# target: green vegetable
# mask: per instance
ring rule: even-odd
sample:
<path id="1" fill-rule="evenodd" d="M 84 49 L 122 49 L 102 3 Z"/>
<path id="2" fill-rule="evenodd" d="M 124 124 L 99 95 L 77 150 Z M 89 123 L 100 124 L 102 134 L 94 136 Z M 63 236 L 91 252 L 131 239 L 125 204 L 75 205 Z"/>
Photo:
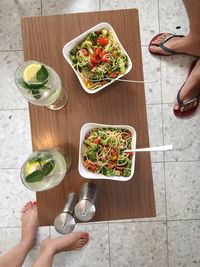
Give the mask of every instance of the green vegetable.
<path id="1" fill-rule="evenodd" d="M 102 31 L 102 35 L 103 37 L 107 37 L 108 33 L 107 29 L 103 29 Z"/>
<path id="2" fill-rule="evenodd" d="M 127 168 L 125 168 L 123 172 L 123 176 L 127 177 L 131 175 L 131 170 Z"/>
<path id="3" fill-rule="evenodd" d="M 33 172 L 27 176 L 26 175 L 26 179 L 25 177 L 26 182 L 31 183 L 42 181 L 44 176 L 43 177 L 43 172 L 41 170 L 37 170 Z"/>
<path id="4" fill-rule="evenodd" d="M 88 49 L 88 50 L 90 54 L 93 54 L 92 43 L 91 41 L 87 40 L 86 40 L 82 43 L 81 47 L 84 48 Z"/>
<path id="5" fill-rule="evenodd" d="M 78 60 L 77 57 L 74 55 L 70 53 L 70 58 L 74 65 L 75 64 L 79 61 Z"/>
<path id="6" fill-rule="evenodd" d="M 94 161 L 96 160 L 96 154 L 93 150 L 89 150 L 87 155 L 89 159 L 89 160 Z"/>
<path id="7" fill-rule="evenodd" d="M 45 66 L 43 64 L 40 69 L 37 71 L 36 75 L 36 79 L 40 82 L 44 83 L 48 78 L 49 74 Z"/>
<path id="8" fill-rule="evenodd" d="M 49 175 L 54 168 L 55 166 L 55 162 L 56 161 L 52 160 L 48 162 L 42 166 L 40 162 L 46 160 L 53 157 L 52 156 L 52 155 L 48 153 L 44 154 L 40 154 L 40 153 L 36 156 L 35 156 L 28 160 L 29 164 L 30 163 L 38 162 L 40 165 L 41 170 L 37 170 L 33 172 L 25 177 L 26 182 L 31 183 L 38 182 L 42 181 L 45 176 Z"/>
<path id="9" fill-rule="evenodd" d="M 127 157 L 124 155 L 120 155 L 118 156 L 117 165 L 123 165 L 127 163 Z"/>
<path id="10" fill-rule="evenodd" d="M 106 177 L 107 176 L 109 176 L 113 175 L 113 170 L 111 169 L 107 169 L 105 172 Z"/>
<path id="11" fill-rule="evenodd" d="M 19 85 L 26 89 L 31 89 L 31 90 L 36 89 L 40 89 L 48 82 L 46 81 L 43 83 L 27 84 L 29 83 L 24 82 L 23 78 L 22 80 L 21 78 L 18 82 Z"/>
<path id="12" fill-rule="evenodd" d="M 50 161 L 43 166 L 42 169 L 43 175 L 46 176 L 54 169 L 55 165 L 55 161 L 53 160 Z"/>
<path id="13" fill-rule="evenodd" d="M 98 147 L 98 145 L 93 143 L 92 142 L 88 140 L 84 140 L 84 144 L 85 144 L 89 145 L 91 150 L 96 151 Z"/>
<path id="14" fill-rule="evenodd" d="M 95 45 L 98 37 L 99 37 L 99 34 L 96 32 L 92 32 L 87 35 L 86 40 L 91 41 L 93 45 Z"/>
<path id="15" fill-rule="evenodd" d="M 119 170 L 113 170 L 113 175 L 120 176 L 121 174 Z"/>
<path id="16" fill-rule="evenodd" d="M 121 63 L 120 68 L 120 74 L 124 74 L 126 72 L 125 63 L 123 63 L 125 62 Z"/>
<path id="17" fill-rule="evenodd" d="M 112 45 L 112 42 L 109 40 L 108 44 L 106 45 L 104 51 L 107 52 L 109 51 Z"/>
<path id="18" fill-rule="evenodd" d="M 51 154 L 47 152 L 42 152 L 44 153 L 39 152 L 36 156 L 31 157 L 28 161 L 30 163 L 42 161 L 50 159 L 52 159 L 52 155 Z"/>
<path id="19" fill-rule="evenodd" d="M 101 144 L 105 146 L 106 145 L 107 145 L 110 139 L 110 137 L 105 138 L 107 139 L 101 139 Z"/>

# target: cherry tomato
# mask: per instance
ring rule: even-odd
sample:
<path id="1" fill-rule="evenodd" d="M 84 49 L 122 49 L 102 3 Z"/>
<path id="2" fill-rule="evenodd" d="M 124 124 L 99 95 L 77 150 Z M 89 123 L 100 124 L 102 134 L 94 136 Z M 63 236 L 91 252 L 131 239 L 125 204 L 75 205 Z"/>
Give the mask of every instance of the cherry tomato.
<path id="1" fill-rule="evenodd" d="M 117 156 L 117 151 L 114 147 L 112 151 L 111 150 L 111 155 L 112 157 Z"/>
<path id="2" fill-rule="evenodd" d="M 107 75 L 111 78 L 116 78 L 118 76 L 119 72 L 120 71 L 114 71 L 112 72 L 111 72 Z"/>
<path id="3" fill-rule="evenodd" d="M 99 37 L 97 40 L 98 43 L 102 46 L 106 46 L 108 43 L 108 39 L 103 37 Z"/>
<path id="4" fill-rule="evenodd" d="M 81 52 L 82 52 L 84 56 L 89 56 L 89 53 L 87 49 L 83 48 L 82 47 Z"/>
<path id="5" fill-rule="evenodd" d="M 108 168 L 111 169 L 115 167 L 116 162 L 114 161 L 112 161 L 108 163 Z"/>
<path id="6" fill-rule="evenodd" d="M 94 172 L 95 172 L 97 168 L 95 164 L 93 164 L 87 160 L 84 161 L 86 168 L 87 168 Z"/>
<path id="7" fill-rule="evenodd" d="M 94 53 L 96 56 L 100 54 L 102 50 L 100 49 L 102 48 L 97 47 L 94 49 Z"/>
<path id="8" fill-rule="evenodd" d="M 106 54 L 108 54 L 104 51 L 103 51 L 99 53 L 99 57 L 100 57 L 102 62 L 108 62 L 109 61 L 108 57 L 105 57 Z"/>
<path id="9" fill-rule="evenodd" d="M 96 58 L 95 54 L 92 54 L 90 60 L 92 61 L 90 62 L 96 63 L 94 64 L 100 63 L 101 60 L 97 57 Z"/>
<path id="10" fill-rule="evenodd" d="M 93 142 L 94 143 L 98 145 L 100 142 L 99 138 L 98 137 L 94 139 Z"/>

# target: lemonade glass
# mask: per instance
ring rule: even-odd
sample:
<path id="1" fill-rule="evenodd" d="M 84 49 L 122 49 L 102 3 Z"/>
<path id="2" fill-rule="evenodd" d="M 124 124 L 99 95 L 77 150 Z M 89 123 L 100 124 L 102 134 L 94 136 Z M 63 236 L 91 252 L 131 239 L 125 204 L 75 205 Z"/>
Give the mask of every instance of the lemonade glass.
<path id="1" fill-rule="evenodd" d="M 47 65 L 33 60 L 29 60 L 31 61 L 26 61 L 18 67 L 15 73 L 15 82 L 20 91 L 25 98 L 30 102 L 36 105 L 40 106 L 44 106 L 50 109 L 54 110 L 58 110 L 62 108 L 67 102 L 68 97 L 66 91 L 62 88 L 62 84 L 60 79 L 57 73 L 51 67 Z"/>
<path id="2" fill-rule="evenodd" d="M 26 187 L 33 191 L 42 191 L 47 190 L 54 187 L 60 183 L 64 178 L 66 173 L 69 169 L 71 165 L 71 156 L 64 154 L 63 150 L 55 148 L 57 149 L 45 149 L 36 151 L 32 153 L 22 166 L 20 175 L 23 183 Z"/>

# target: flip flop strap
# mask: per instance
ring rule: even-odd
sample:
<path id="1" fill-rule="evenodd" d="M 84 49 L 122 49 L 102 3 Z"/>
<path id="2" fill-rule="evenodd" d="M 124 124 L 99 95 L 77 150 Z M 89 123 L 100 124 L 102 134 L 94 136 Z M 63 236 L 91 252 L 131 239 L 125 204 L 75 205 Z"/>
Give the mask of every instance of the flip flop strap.
<path id="1" fill-rule="evenodd" d="M 179 106 L 184 107 L 189 104 L 195 101 L 196 100 L 198 100 L 200 96 L 200 94 L 199 94 L 196 96 L 192 98 L 187 101 L 184 102 L 184 101 L 180 99 L 180 94 L 181 90 L 185 83 L 184 83 L 180 90 L 178 91 L 177 98 L 177 102 Z"/>
<path id="2" fill-rule="evenodd" d="M 178 54 L 178 53 L 171 49 L 165 46 L 164 44 L 171 39 L 175 37 L 184 37 L 184 35 L 177 35 L 171 34 L 173 35 L 170 35 L 167 37 L 166 38 L 164 41 L 159 44 L 159 48 L 160 47 L 167 52 L 173 54 Z"/>

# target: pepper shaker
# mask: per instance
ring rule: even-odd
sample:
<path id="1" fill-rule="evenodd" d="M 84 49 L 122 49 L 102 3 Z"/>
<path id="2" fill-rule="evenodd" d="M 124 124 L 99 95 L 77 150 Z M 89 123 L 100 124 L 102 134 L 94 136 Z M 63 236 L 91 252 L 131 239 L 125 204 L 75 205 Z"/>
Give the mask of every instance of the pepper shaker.
<path id="1" fill-rule="evenodd" d="M 76 205 L 74 210 L 76 218 L 80 220 L 81 221 L 90 221 L 94 216 L 96 211 L 95 204 L 96 197 L 97 191 L 95 184 L 91 183 L 84 183 L 81 188 L 80 194 L 79 197 L 79 201 Z"/>
<path id="2" fill-rule="evenodd" d="M 74 212 L 74 208 L 78 200 L 78 197 L 76 193 L 70 193 L 66 201 L 63 211 L 55 218 L 54 223 L 55 230 L 59 233 L 64 235 L 67 234 L 71 233 L 74 230 L 75 226 Z"/>

